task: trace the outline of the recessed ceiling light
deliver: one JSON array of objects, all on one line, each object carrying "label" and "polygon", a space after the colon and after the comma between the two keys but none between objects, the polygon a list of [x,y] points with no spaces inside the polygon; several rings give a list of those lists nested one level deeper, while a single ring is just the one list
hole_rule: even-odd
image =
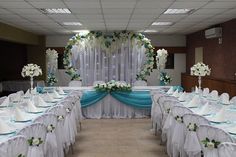
[{"label": "recessed ceiling light", "polygon": [[146,30],[143,32],[148,33],[155,33],[159,31],[155,30]]},{"label": "recessed ceiling light", "polygon": [[193,9],[168,9],[163,13],[166,14],[187,14],[193,11]]},{"label": "recessed ceiling light", "polygon": [[76,30],[72,31],[75,33],[79,33],[81,35],[85,35],[89,33],[91,31],[87,30]]},{"label": "recessed ceiling light", "polygon": [[71,11],[69,9],[65,8],[43,8],[39,10],[45,14],[71,14]]},{"label": "recessed ceiling light", "polygon": [[173,22],[153,22],[152,25],[163,26],[169,26],[173,24]]},{"label": "recessed ceiling light", "polygon": [[76,25],[79,26],[83,25],[79,22],[63,22],[63,25],[66,25],[71,26],[69,25],[76,26]]}]

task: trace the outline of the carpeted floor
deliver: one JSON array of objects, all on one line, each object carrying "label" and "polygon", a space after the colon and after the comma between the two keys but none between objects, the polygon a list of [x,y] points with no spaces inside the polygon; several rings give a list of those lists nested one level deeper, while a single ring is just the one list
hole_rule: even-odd
[{"label": "carpeted floor", "polygon": [[150,130],[151,124],[149,119],[103,119],[99,120],[84,120],[82,123],[82,130],[79,134],[77,138],[76,143],[74,147],[74,154],[69,153],[68,157],[167,157],[164,151],[164,147],[159,145],[160,139],[152,134]]}]

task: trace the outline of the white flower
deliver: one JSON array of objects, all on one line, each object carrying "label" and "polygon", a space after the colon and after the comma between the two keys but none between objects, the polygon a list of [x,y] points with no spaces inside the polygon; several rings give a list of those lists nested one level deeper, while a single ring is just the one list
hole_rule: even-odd
[{"label": "white flower", "polygon": [[200,62],[194,65],[190,68],[191,74],[192,75],[199,76],[203,76],[210,75],[211,71],[211,70],[208,66],[208,65],[203,64],[205,63]]},{"label": "white flower", "polygon": [[215,144],[212,142],[207,142],[207,147],[210,149],[214,149]]},{"label": "white flower", "polygon": [[32,141],[32,145],[34,146],[39,145],[40,142],[38,138],[34,138]]},{"label": "white flower", "polygon": [[66,112],[69,113],[70,113],[70,109],[68,108],[66,108]]}]

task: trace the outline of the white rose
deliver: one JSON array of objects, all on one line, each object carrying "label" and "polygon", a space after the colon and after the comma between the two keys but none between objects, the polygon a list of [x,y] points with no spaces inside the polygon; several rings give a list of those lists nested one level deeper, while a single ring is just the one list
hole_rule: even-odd
[{"label": "white rose", "polygon": [[32,141],[32,145],[39,145],[40,142],[38,138],[34,138]]},{"label": "white rose", "polygon": [[207,142],[207,147],[210,149],[214,149],[214,145],[216,145],[212,142]]}]

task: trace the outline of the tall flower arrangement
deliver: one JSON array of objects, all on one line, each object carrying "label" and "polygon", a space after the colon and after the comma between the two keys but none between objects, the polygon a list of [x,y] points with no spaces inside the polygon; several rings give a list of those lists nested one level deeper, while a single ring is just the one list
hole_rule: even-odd
[{"label": "tall flower arrangement", "polygon": [[58,58],[58,54],[56,50],[52,49],[51,50],[50,48],[46,50],[47,67],[47,83],[49,86],[53,86],[54,84],[58,82],[58,81],[55,74],[56,74],[57,68],[58,61],[57,63]]},{"label": "tall flower arrangement", "polygon": [[172,80],[170,76],[166,73],[165,72],[161,72],[160,77],[161,85],[165,85],[169,84]]},{"label": "tall flower arrangement", "polygon": [[[136,77],[137,80],[145,80],[148,75],[152,72],[154,63],[153,53],[153,49],[154,49],[149,39],[145,38],[145,36],[140,33],[128,32],[127,31],[115,32],[111,34],[107,35],[102,32],[98,31],[92,31],[86,34],[77,34],[70,39],[69,40],[66,47],[65,48],[64,54],[64,58],[63,62],[66,69],[66,73],[70,75],[72,80],[81,80],[79,73],[78,75],[78,70],[74,68],[71,62],[72,51],[71,50],[74,44],[79,44],[85,41],[89,41],[90,45],[98,42],[102,49],[106,51],[107,52],[111,52],[118,47],[115,45],[117,45],[121,44],[126,41],[130,39],[132,42],[132,44],[136,44],[140,46],[141,47],[143,46],[146,50],[145,55],[146,53],[146,58],[147,58],[144,64],[141,68]],[[96,42],[93,41],[96,39]]]},{"label": "tall flower arrangement", "polygon": [[191,70],[191,75],[198,76],[198,79],[199,89],[201,89],[201,77],[203,77],[207,75],[210,75],[211,71],[211,70],[208,65],[205,64],[201,62],[198,62],[198,63],[192,66],[190,70]]},{"label": "tall flower arrangement", "polygon": [[33,88],[33,77],[39,76],[42,75],[42,69],[36,64],[31,63],[26,65],[22,68],[21,76],[22,74],[22,77],[30,77],[30,79],[31,91]]},{"label": "tall flower arrangement", "polygon": [[168,53],[167,50],[163,49],[159,49],[158,51],[157,49],[157,54],[156,59],[157,63],[157,67],[159,71],[163,70],[165,68],[165,64],[167,60]]}]

